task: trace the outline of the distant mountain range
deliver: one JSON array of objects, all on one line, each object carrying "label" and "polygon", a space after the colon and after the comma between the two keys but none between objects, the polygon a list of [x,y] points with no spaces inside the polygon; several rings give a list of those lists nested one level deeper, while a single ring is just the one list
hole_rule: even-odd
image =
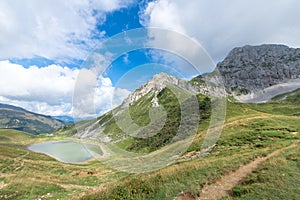
[{"label": "distant mountain range", "polygon": [[0,128],[9,129],[13,129],[22,131],[27,132],[32,134],[51,133],[65,125],[65,122],[62,121],[54,118],[50,116],[43,115],[31,112],[19,107],[14,106],[5,104],[0,104]]},{"label": "distant mountain range", "polygon": [[62,116],[52,116],[52,118],[56,119],[68,124],[74,123],[76,120],[74,120],[74,118],[70,116],[64,115]]}]

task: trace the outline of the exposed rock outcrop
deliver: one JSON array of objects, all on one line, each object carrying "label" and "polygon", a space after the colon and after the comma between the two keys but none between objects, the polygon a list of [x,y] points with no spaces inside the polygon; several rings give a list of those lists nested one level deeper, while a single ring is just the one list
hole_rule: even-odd
[{"label": "exposed rock outcrop", "polygon": [[249,45],[242,47],[234,48],[224,60],[216,66],[224,78],[224,83],[228,93],[237,94],[248,94],[257,92],[269,87],[272,86],[290,81],[290,80],[299,78],[300,72],[300,49],[290,48],[288,46],[280,45],[270,45],[250,46]]},{"label": "exposed rock outcrop", "polygon": [[136,101],[150,92],[154,93],[154,97],[152,101],[153,107],[157,107],[158,105],[157,98],[156,100],[156,95],[166,87],[169,85],[174,85],[182,89],[192,92],[197,93],[205,89],[202,87],[196,86],[191,84],[187,81],[178,78],[167,74],[165,73],[161,73],[154,75],[152,79],[145,84],[140,87],[128,96],[123,102],[122,107],[127,106],[132,104],[132,103]]}]

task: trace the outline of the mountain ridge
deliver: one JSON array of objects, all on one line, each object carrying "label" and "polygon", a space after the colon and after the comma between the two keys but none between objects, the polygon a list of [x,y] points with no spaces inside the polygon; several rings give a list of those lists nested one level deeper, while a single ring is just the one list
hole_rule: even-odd
[{"label": "mountain ridge", "polygon": [[277,84],[283,83],[289,80],[300,78],[300,48],[291,48],[285,45],[267,44],[256,46],[247,45],[243,47],[235,47],[222,62],[218,63],[216,67],[224,78],[224,82],[226,89],[229,94],[247,94],[258,91]]},{"label": "mountain ridge", "polygon": [[44,115],[25,110],[23,108],[7,104],[0,104],[0,128],[11,129],[19,130],[22,131],[33,134],[39,134],[44,133],[48,134],[53,132],[58,129],[64,126],[64,122],[61,121],[51,117],[51,116]]},{"label": "mountain ridge", "polygon": [[213,72],[200,75],[193,78],[191,82],[196,85],[208,83],[216,84],[217,77],[218,78],[223,80],[217,83],[218,86],[224,85],[227,95],[232,96],[238,101],[246,103],[259,103],[268,101],[274,96],[279,95],[283,92],[290,92],[300,87],[300,48],[293,48],[280,44],[263,44],[254,46],[250,45],[246,45],[242,47],[233,48],[228,54],[223,61],[219,62]]},{"label": "mountain ridge", "polygon": [[[222,93],[222,77],[224,80],[224,85],[227,95],[232,95],[239,101],[243,102],[247,102],[249,98],[256,102],[262,99],[257,98],[268,93],[270,85],[273,87],[278,86],[275,90],[271,90],[271,95],[264,97],[268,100],[275,96],[288,91],[289,87],[281,87],[284,82],[297,80],[300,73],[300,49],[296,49],[283,45],[266,45],[255,46],[245,45],[247,46],[234,48],[222,62],[218,63],[215,70],[211,73],[200,75],[188,81],[163,73],[154,75],[153,78],[130,94],[119,107],[102,115],[95,120],[89,121],[84,124],[80,124],[77,129],[76,137],[88,139],[99,139],[104,142],[118,141],[124,139],[122,131],[115,122],[114,116],[126,108],[130,110],[140,110],[135,112],[140,113],[140,117],[148,121],[146,114],[143,110],[151,108],[158,108],[163,99],[158,100],[158,96],[162,97],[164,95],[159,95],[162,91],[170,85],[174,85],[180,89],[196,94],[200,94],[206,96],[219,95],[219,97],[225,97],[226,95]],[[292,91],[300,87],[293,83]],[[265,79],[266,75],[273,80]],[[285,65],[285,61],[289,61],[289,65]],[[243,87],[249,83],[248,87]],[[278,67],[277,70],[272,69]],[[268,65],[265,63],[271,63]]]},{"label": "mountain ridge", "polygon": [[149,81],[138,88],[133,92],[129,94],[129,96],[123,101],[122,106],[125,107],[130,105],[134,102],[138,100],[142,97],[151,92],[155,93],[155,98],[152,105],[154,106],[158,106],[156,98],[157,94],[160,92],[169,85],[175,85],[180,88],[194,93],[204,93],[205,88],[204,87],[196,86],[192,84],[187,81],[171,75],[164,73],[160,73],[155,75]]}]

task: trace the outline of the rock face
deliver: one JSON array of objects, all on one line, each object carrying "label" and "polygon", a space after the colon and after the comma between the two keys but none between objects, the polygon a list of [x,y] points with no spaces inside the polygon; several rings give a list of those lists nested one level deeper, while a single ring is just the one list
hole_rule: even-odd
[{"label": "rock face", "polygon": [[[275,94],[279,94],[281,88],[280,84],[288,84],[287,90],[291,90],[299,86],[295,86],[300,82],[300,49],[292,48],[284,45],[268,44],[257,46],[246,45],[248,46],[234,48],[223,61],[218,64],[215,71],[211,73],[201,75],[188,82],[164,73],[157,74],[152,79],[132,93],[123,101],[122,107],[128,106],[150,92],[154,94],[152,101],[153,108],[158,106],[156,95],[163,89],[169,85],[174,85],[182,89],[195,93],[200,93],[208,95],[224,96],[225,93],[235,95],[233,96],[248,95],[245,99],[254,99],[260,98],[260,93],[265,93],[265,89],[278,85],[279,87],[275,87],[270,91],[270,95],[266,94],[262,101],[264,101]],[[226,92],[219,85],[224,84]]]},{"label": "rock face", "polygon": [[136,101],[150,92],[156,94],[152,102],[154,108],[158,106],[156,95],[166,87],[169,85],[174,85],[180,88],[191,92],[194,92],[199,93],[202,88],[193,85],[186,81],[173,76],[169,75],[165,73],[161,73],[154,75],[152,79],[132,93],[124,100],[122,106],[126,106],[130,105],[134,102]]},{"label": "rock face", "polygon": [[282,45],[272,45],[250,46],[249,45],[242,47],[234,48],[224,60],[216,66],[224,78],[225,87],[228,93],[237,95],[238,94],[248,94],[257,92],[274,85],[284,83],[294,79],[298,79],[300,74],[300,49],[289,48],[289,47]]}]

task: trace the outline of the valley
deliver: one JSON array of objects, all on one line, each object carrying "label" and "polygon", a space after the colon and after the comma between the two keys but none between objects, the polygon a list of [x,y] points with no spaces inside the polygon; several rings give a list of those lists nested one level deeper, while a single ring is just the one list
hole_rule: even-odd
[{"label": "valley", "polygon": [[300,200],[300,0],[233,1],[223,0],[214,1],[194,0],[66,0],[27,0],[20,1],[0,0],[0,200]]},{"label": "valley", "polygon": [[[14,106],[2,105],[2,129],[0,129],[0,199],[114,199],[118,200],[129,199],[256,199],[299,199],[300,156],[299,152],[300,112],[299,100],[300,92],[294,84],[287,90],[279,90],[283,84],[298,81],[299,49],[294,49],[281,45],[263,45],[254,47],[248,46],[233,49],[225,60],[217,65],[216,69],[212,73],[200,75],[189,81],[180,79],[164,73],[155,74],[152,79],[139,87],[126,98],[122,104],[92,120],[84,120],[74,123],[64,123],[49,116],[39,115]],[[256,97],[260,94],[267,94],[267,101],[245,101],[241,98]],[[218,69],[224,80],[224,88],[218,76]],[[277,87],[275,92],[268,93],[270,87]]]},{"label": "valley", "polygon": [[[143,174],[129,174],[111,169],[97,160],[92,160],[83,164],[72,164],[62,163],[45,155],[32,152],[26,149],[27,145],[38,142],[69,139],[56,134],[52,137],[46,136],[33,136],[17,131],[1,130],[1,171],[0,175],[1,185],[1,198],[12,199],[37,199],[43,197],[43,199],[72,199],[76,198],[91,199],[173,199],[182,192],[189,191],[199,196],[204,185],[212,183],[221,177],[258,157],[265,157],[278,149],[282,149],[300,139],[299,133],[300,129],[298,111],[294,109],[294,113],[285,114],[287,104],[277,103],[271,107],[277,112],[270,110],[271,103],[259,104],[228,103],[226,120],[222,134],[216,145],[207,156],[198,158],[179,160],[174,164],[157,171]],[[298,183],[293,181],[293,177],[299,175],[299,169],[292,167],[299,165],[299,146],[297,145],[281,153],[262,163],[264,168],[260,167],[245,179],[240,186],[234,186],[231,198],[237,199],[245,195],[256,199],[260,199],[255,189],[258,184],[262,187],[274,188],[278,182],[271,182],[253,178],[264,171],[264,173],[271,173],[272,165],[276,160],[286,160],[282,168],[276,169],[279,174],[287,174],[287,179],[282,179],[280,184],[289,185],[289,190],[295,190],[299,187]],[[188,158],[200,151],[199,146],[203,138],[206,127],[201,125],[197,135],[187,151],[182,157]],[[280,189],[279,194],[285,199],[293,199],[298,192],[289,193]],[[263,175],[269,179],[276,179],[277,174]],[[273,192],[268,192],[268,197],[272,199]],[[290,103],[291,107],[296,104]]]}]

